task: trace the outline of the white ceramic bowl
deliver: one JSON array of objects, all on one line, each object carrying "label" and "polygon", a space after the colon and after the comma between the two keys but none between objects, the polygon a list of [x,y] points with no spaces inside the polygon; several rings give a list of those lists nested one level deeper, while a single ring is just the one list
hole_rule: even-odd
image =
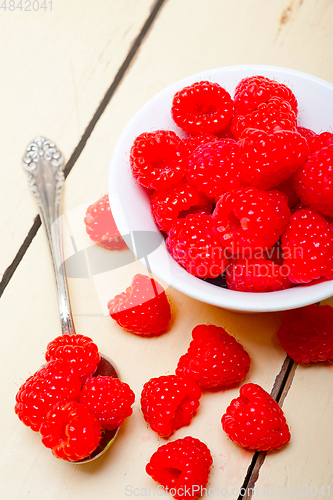
[{"label": "white ceramic bowl", "polygon": [[[111,208],[121,234],[140,234],[134,232],[159,232],[150,213],[149,199],[143,188],[136,183],[131,174],[129,163],[129,154],[132,143],[140,133],[160,129],[174,130],[180,137],[185,135],[172,121],[170,110],[173,96],[178,90],[197,81],[206,80],[217,82],[233,95],[236,84],[243,78],[252,75],[262,75],[286,84],[293,90],[299,102],[299,125],[310,128],[317,133],[332,129],[333,119],[333,85],[323,80],[305,73],[285,68],[260,65],[244,65],[214,69],[193,75],[170,86],[151,99],[137,112],[124,129],[115,147],[111,161],[109,173],[109,192]],[[172,259],[164,242],[143,261],[156,276],[176,289],[198,300],[230,310],[242,312],[256,312],[277,311],[300,307],[320,301],[333,295],[333,280],[310,286],[300,286],[286,290],[268,293],[246,293],[227,290],[190,275]],[[134,236],[134,244],[132,248],[138,257]],[[151,239],[151,233],[147,233],[146,238]]]}]

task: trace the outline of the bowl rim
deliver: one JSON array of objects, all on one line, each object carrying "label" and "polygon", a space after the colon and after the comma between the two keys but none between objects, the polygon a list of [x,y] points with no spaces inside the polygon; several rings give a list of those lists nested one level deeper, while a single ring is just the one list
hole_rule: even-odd
[{"label": "bowl rim", "polygon": [[[222,288],[187,273],[179,264],[174,261],[163,242],[149,257],[149,262],[143,261],[146,267],[158,278],[177,290],[199,301],[237,312],[276,312],[305,306],[328,298],[333,295],[333,280],[327,281],[312,285],[302,285],[281,291],[260,293],[240,292]],[[166,94],[174,93],[178,90],[196,81],[210,79],[217,73],[232,73],[241,72],[256,74],[274,73],[277,79],[281,78],[285,79],[290,75],[324,87],[333,92],[333,84],[313,75],[297,70],[279,66],[255,64],[241,65],[227,66],[203,71],[184,78],[170,85],[159,92],[145,103],[132,117],[122,131],[115,146],[110,162],[108,182],[110,206],[116,223],[121,234],[126,234],[131,231],[121,206],[121,200],[117,188],[121,175],[120,169],[117,167],[122,156],[129,153],[125,146],[128,141],[128,136],[145,115],[148,110]],[[152,218],[149,222],[149,230],[160,233]],[[166,257],[165,252],[167,252],[168,265],[161,266],[161,259]],[[132,249],[136,255],[135,244]],[[141,186],[136,185],[140,190]]]}]

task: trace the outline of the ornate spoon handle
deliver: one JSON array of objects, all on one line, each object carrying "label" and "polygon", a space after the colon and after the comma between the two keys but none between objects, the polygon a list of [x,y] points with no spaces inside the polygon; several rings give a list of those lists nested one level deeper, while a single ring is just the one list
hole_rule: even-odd
[{"label": "ornate spoon handle", "polygon": [[[62,240],[61,207],[62,191],[64,183],[64,175],[63,171],[64,157],[53,142],[48,139],[38,136],[27,147],[22,161],[23,167],[28,174],[28,183],[38,205],[42,222],[45,228],[54,270],[62,331],[63,334],[75,334],[64,267]],[[59,271],[63,268],[63,272]]]}]

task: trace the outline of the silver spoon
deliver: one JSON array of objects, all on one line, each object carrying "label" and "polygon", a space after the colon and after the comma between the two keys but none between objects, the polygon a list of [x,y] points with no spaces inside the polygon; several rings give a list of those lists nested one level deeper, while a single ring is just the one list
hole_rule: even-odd
[{"label": "silver spoon", "polygon": [[[62,191],[64,184],[64,175],[63,171],[64,157],[53,142],[39,135],[27,147],[22,161],[23,167],[28,174],[28,183],[38,205],[42,221],[45,228],[54,270],[60,317],[62,334],[76,335],[71,311],[63,254],[62,238],[61,209]],[[87,458],[73,463],[86,463],[98,457],[107,450],[112,443],[118,431],[118,428],[111,431],[104,430],[101,441],[97,449]],[[119,378],[118,371],[114,363],[104,355],[100,353],[100,361],[94,376],[101,375]],[[58,271],[63,268],[63,272]]]}]

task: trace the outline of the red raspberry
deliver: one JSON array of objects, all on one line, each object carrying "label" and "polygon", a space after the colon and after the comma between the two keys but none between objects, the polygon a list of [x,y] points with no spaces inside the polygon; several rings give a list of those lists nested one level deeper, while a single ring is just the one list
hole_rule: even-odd
[{"label": "red raspberry", "polygon": [[226,139],[219,141],[199,146],[189,158],[186,176],[188,182],[211,198],[221,195],[223,193],[236,189],[240,187],[240,149],[238,143],[231,139]]},{"label": "red raspberry", "polygon": [[135,334],[145,336],[156,336],[162,334],[167,330],[171,317],[171,311],[169,302],[162,286],[153,279],[137,273],[134,277],[130,286],[125,291],[118,295],[108,302],[108,308],[110,316],[123,328]]},{"label": "red raspberry", "polygon": [[233,102],[228,92],[217,83],[213,83],[208,81],[200,81],[184,88],[175,94],[173,100],[171,110],[172,117],[178,127],[190,134],[209,133],[217,132],[222,130],[227,126],[233,115]]},{"label": "red raspberry", "polygon": [[57,337],[47,345],[45,356],[46,361],[56,360],[57,359],[62,360],[70,365],[74,373],[77,373],[83,383],[96,371],[100,358],[97,345],[93,342],[91,338],[79,334],[75,335],[66,335],[68,334]]},{"label": "red raspberry", "polygon": [[288,102],[279,97],[274,96],[266,103],[262,103],[258,105],[257,109],[246,115],[236,115],[233,119],[231,129],[234,136],[239,139],[244,131],[248,128],[258,129],[270,133],[277,129],[277,127],[283,130],[288,130],[295,131],[297,124],[297,116]]},{"label": "red raspberry", "polygon": [[298,107],[296,97],[286,85],[259,75],[254,76],[248,77],[241,80],[236,87],[235,92],[234,100],[235,114],[245,115],[258,108],[261,103],[266,103],[274,96],[282,98],[284,101],[288,101],[297,116]]},{"label": "red raspberry", "polygon": [[278,241],[273,247],[267,250],[266,251],[264,256],[267,260],[271,260],[274,263],[280,266],[284,265],[283,264],[283,253],[281,247],[280,241]]},{"label": "red raspberry", "polygon": [[288,204],[289,208],[292,208],[296,206],[299,202],[300,201],[298,195],[297,195],[295,190],[293,181],[293,177],[290,177],[290,178],[284,181],[275,188],[279,191],[280,191],[286,195],[288,199]]},{"label": "red raspberry", "polygon": [[181,427],[189,425],[199,405],[199,401],[201,396],[201,391],[195,382],[189,378],[175,375],[169,375],[151,379],[144,384],[141,396],[141,408],[145,421],[150,425],[151,429],[161,436],[167,438]]},{"label": "red raspberry", "polygon": [[302,136],[308,140],[309,138],[317,136],[317,134],[313,131],[310,129],[303,127],[298,126],[297,128],[297,132],[301,134]]},{"label": "red raspberry", "polygon": [[224,139],[231,139],[235,140],[235,136],[233,134],[231,130],[231,127],[232,121],[227,125],[228,126],[221,131],[217,132],[216,131],[216,135],[219,139],[223,140]]},{"label": "red raspberry", "polygon": [[227,268],[226,273],[226,280],[229,289],[242,292],[271,292],[286,289],[291,287],[291,283],[287,276],[289,271],[287,267],[276,264],[270,260],[260,257],[262,258],[244,259],[233,259],[231,263]]},{"label": "red raspberry", "polygon": [[221,197],[216,206],[212,215],[216,227],[216,231],[220,238],[221,244],[234,255],[240,254],[241,257],[252,256],[254,251],[263,250],[270,248],[276,243],[280,236],[284,232],[289,220],[290,212],[287,203],[287,197],[282,193],[276,190],[268,191],[263,191],[253,187],[241,188],[233,193],[227,193]]},{"label": "red raspberry", "polygon": [[187,437],[170,442],[160,446],[152,456],[146,467],[146,472],[168,492],[177,500],[192,500],[201,495],[207,485],[210,468],[213,462],[210,451],[204,443],[193,437],[187,436]]},{"label": "red raspberry", "polygon": [[154,220],[161,231],[168,232],[171,227],[182,211],[186,211],[195,208],[205,207],[209,204],[211,209],[212,204],[205,195],[201,193],[194,187],[183,180],[176,185],[167,190],[163,190],[155,191],[150,200],[151,210]]},{"label": "red raspberry", "polygon": [[130,155],[130,164],[134,178],[143,186],[150,189],[167,189],[176,184],[184,177],[183,165],[184,147],[183,142],[173,131],[159,130],[158,131],[147,133],[143,133],[136,138],[131,148]]},{"label": "red raspberry", "polygon": [[170,230],[166,243],[169,250],[174,259],[192,275],[202,278],[215,278],[222,274],[226,266],[228,258],[224,253],[218,238],[215,234],[214,224],[211,216],[202,214],[187,215],[184,219],[178,219],[173,225]]},{"label": "red raspberry", "polygon": [[131,407],[135,400],[135,394],[128,385],[118,379],[107,376],[100,376],[89,379],[83,387],[80,397],[79,402],[98,418],[103,428],[109,430],[113,430],[123,424],[124,420],[132,414],[132,409]]},{"label": "red raspberry", "polygon": [[289,428],[282,410],[274,399],[264,390],[259,386],[253,383],[249,383],[242,386],[240,390],[240,396],[232,401],[222,418],[222,427],[232,441],[244,448],[249,450],[266,451],[277,450],[290,441],[290,435]]},{"label": "red raspberry", "polygon": [[310,207],[324,215],[333,216],[333,140],[332,145],[318,150],[317,152],[311,155],[309,159],[294,175],[294,183],[296,191],[300,199],[303,204]]},{"label": "red raspberry", "polygon": [[179,360],[176,371],[177,375],[190,377],[198,384],[201,389],[212,389],[226,387],[242,381],[248,372],[250,367],[250,357],[239,342],[238,342],[222,328],[212,325],[197,325],[192,332],[192,340],[186,354],[182,356]]},{"label": "red raspberry", "polygon": [[325,147],[333,145],[333,133],[328,132],[324,132],[320,134],[314,134],[314,135],[307,138],[309,147],[309,151],[311,155],[312,154],[316,152]]},{"label": "red raspberry", "polygon": [[84,221],[86,227],[86,231],[90,238],[104,248],[111,250],[121,250],[128,247],[121,236],[119,231],[115,223],[110,207],[108,195],[105,195],[94,203],[88,207]]},{"label": "red raspberry", "polygon": [[333,234],[327,221],[319,214],[309,209],[300,209],[291,216],[289,224],[281,240],[281,247],[284,254],[284,264],[289,267],[289,278],[292,283],[308,283],[313,280],[325,277],[329,279],[333,279]]},{"label": "red raspberry", "polygon": [[48,448],[52,448],[52,452],[55,457],[70,461],[80,461],[87,457],[98,447],[101,437],[101,426],[99,420],[82,405],[75,401],[59,403],[49,412],[40,429],[43,444]]},{"label": "red raspberry", "polygon": [[301,165],[307,160],[308,152],[308,148],[306,139],[296,132],[283,130],[268,134],[266,132],[253,129],[247,129],[244,133],[240,142],[241,156],[241,180],[244,182],[262,189],[270,189],[277,186],[290,177],[300,165]]},{"label": "red raspberry", "polygon": [[282,319],[282,325],[278,331],[277,336],[283,348],[292,359],[299,363],[307,363],[329,361],[333,361],[333,308],[328,305],[323,306],[315,305],[312,305],[302,308],[286,311]]},{"label": "red raspberry", "polygon": [[183,141],[185,148],[186,153],[185,154],[189,157],[196,149],[198,147],[204,144],[211,143],[217,141],[219,141],[219,139],[216,135],[207,133],[201,133],[199,134],[190,136],[187,138],[183,140]]},{"label": "red raspberry", "polygon": [[212,199],[206,198],[206,196],[202,194],[202,200],[206,200],[205,204],[195,206],[190,208],[191,209],[181,211],[179,215],[179,218],[184,218],[188,215],[194,215],[198,214],[209,215],[212,213],[214,202]]},{"label": "red raspberry", "polygon": [[27,379],[20,388],[16,396],[15,412],[20,420],[34,431],[38,431],[47,414],[58,401],[78,400],[81,389],[81,382],[77,375],[72,373],[69,365],[59,360],[55,360],[49,362],[34,374]]}]

